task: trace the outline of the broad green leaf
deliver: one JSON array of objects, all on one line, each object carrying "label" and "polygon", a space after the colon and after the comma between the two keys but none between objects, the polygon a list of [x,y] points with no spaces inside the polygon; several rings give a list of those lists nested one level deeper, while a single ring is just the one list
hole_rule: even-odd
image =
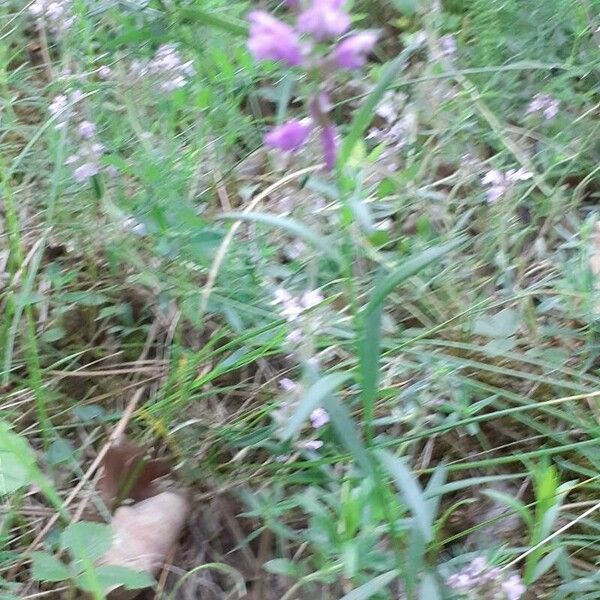
[{"label": "broad green leaf", "polygon": [[398,576],[397,570],[392,570],[375,577],[367,583],[359,587],[344,596],[339,600],[366,600],[372,597],[376,594],[381,591]]},{"label": "broad green leaf", "polygon": [[105,524],[91,522],[82,521],[69,524],[61,534],[61,547],[68,550],[73,558],[84,562],[88,561],[92,562],[103,556],[110,548],[112,541],[112,532],[110,526]]},{"label": "broad green leaf", "polygon": [[75,452],[71,444],[62,438],[58,438],[52,442],[46,453],[46,459],[50,465],[57,465],[63,463],[68,462],[74,458]]},{"label": "broad green leaf", "polygon": [[14,432],[6,422],[0,420],[0,496],[12,493],[21,487],[33,483],[37,485],[51,505],[64,516],[66,516],[60,497],[49,481],[37,466],[35,456],[26,439]]},{"label": "broad green leaf", "polygon": [[271,226],[282,230],[289,234],[299,237],[322,252],[336,262],[340,262],[340,258],[338,253],[332,245],[324,237],[317,234],[306,226],[293,219],[278,216],[267,213],[253,212],[249,213],[239,212],[229,212],[218,216],[219,219],[248,221]]},{"label": "broad green leaf", "polygon": [[32,567],[31,574],[32,578],[39,581],[52,582],[58,582],[67,580],[72,576],[67,566],[51,554],[44,552],[31,552]]},{"label": "broad green leaf", "polygon": [[408,259],[404,262],[393,272],[382,278],[374,290],[368,303],[364,310],[365,316],[377,309],[387,295],[399,285],[420,271],[446,254],[466,243],[466,237],[459,237],[449,242],[429,248],[419,254]]},{"label": "broad green leaf", "polygon": [[404,461],[396,457],[386,450],[379,450],[377,454],[382,464],[395,481],[398,489],[406,504],[413,516],[421,534],[425,542],[430,542],[433,538],[433,533],[432,519],[422,490],[416,478],[406,465]]},{"label": "broad green leaf", "polygon": [[34,453],[25,439],[11,430],[8,424],[0,421],[0,496],[13,493],[20,488],[33,482],[32,475],[32,471],[36,469]]},{"label": "broad green leaf", "polygon": [[[154,586],[155,582],[154,578],[148,573],[143,571],[138,571],[121,566],[115,565],[100,565],[94,569],[96,577],[104,590],[113,586],[118,586],[127,590],[142,589]],[[84,582],[81,589],[86,589]]]},{"label": "broad green leaf", "polygon": [[324,399],[343,383],[350,379],[351,375],[347,373],[333,373],[323,377],[317,381],[308,389],[305,395],[301,398],[295,411],[284,428],[282,435],[283,439],[290,439],[302,426],[306,421],[313,410],[322,403]]}]

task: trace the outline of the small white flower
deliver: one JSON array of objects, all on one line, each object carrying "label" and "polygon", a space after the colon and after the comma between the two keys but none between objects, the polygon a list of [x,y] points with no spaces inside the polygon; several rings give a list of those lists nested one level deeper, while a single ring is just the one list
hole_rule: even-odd
[{"label": "small white flower", "polygon": [[558,114],[560,103],[560,101],[546,94],[536,94],[530,102],[526,111],[526,114],[541,112],[546,120],[551,120]]},{"label": "small white flower", "polygon": [[87,180],[99,173],[99,169],[97,165],[92,163],[85,163],[74,170],[73,175],[75,179],[78,183],[82,183]]},{"label": "small white flower", "polygon": [[506,596],[506,600],[519,600],[522,596],[525,593],[526,589],[518,575],[513,575],[506,581],[502,585],[502,589]]},{"label": "small white flower", "polygon": [[318,407],[311,412],[310,417],[311,424],[314,429],[320,428],[329,422],[330,418],[328,412],[322,408]]},{"label": "small white flower", "polygon": [[455,38],[450,34],[448,34],[441,37],[439,41],[443,56],[453,56],[456,52],[457,47]]},{"label": "small white flower", "polygon": [[299,446],[307,450],[310,450],[315,451],[319,449],[323,446],[323,442],[319,440],[311,440],[300,443]]},{"label": "small white flower", "polygon": [[291,392],[296,390],[298,386],[295,382],[288,378],[283,378],[279,380],[279,385],[284,391],[289,392]]},{"label": "small white flower", "polygon": [[79,124],[77,128],[77,132],[82,138],[90,140],[94,135],[96,130],[96,126],[92,123],[84,120]]},{"label": "small white flower", "polygon": [[295,345],[299,344],[302,340],[303,336],[301,329],[293,329],[286,337],[286,341],[290,344]]},{"label": "small white flower", "polygon": [[105,80],[109,78],[112,74],[112,72],[111,68],[106,65],[101,65],[97,70],[97,74],[100,78]]},{"label": "small white flower", "polygon": [[308,309],[313,307],[321,303],[324,299],[322,295],[319,290],[313,290],[304,293],[301,298],[301,303],[304,308]]}]

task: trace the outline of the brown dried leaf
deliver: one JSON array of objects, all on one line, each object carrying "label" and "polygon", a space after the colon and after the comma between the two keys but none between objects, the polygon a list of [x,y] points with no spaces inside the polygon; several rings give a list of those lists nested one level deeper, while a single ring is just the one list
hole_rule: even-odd
[{"label": "brown dried leaf", "polygon": [[171,466],[167,459],[145,459],[145,451],[127,438],[123,438],[118,442],[110,447],[102,463],[102,471],[98,486],[99,492],[106,506],[112,509],[117,506],[124,500],[129,498],[137,502],[156,496],[159,490],[155,480],[168,474]]},{"label": "brown dried leaf", "polygon": [[[111,548],[101,560],[101,564],[122,566],[138,571],[145,571],[154,575],[162,565],[172,545],[177,541],[189,514],[189,503],[181,494],[173,492],[164,492],[133,505],[117,508],[111,523],[113,539]],[[124,591],[115,589],[111,599],[117,592],[119,599]]]}]

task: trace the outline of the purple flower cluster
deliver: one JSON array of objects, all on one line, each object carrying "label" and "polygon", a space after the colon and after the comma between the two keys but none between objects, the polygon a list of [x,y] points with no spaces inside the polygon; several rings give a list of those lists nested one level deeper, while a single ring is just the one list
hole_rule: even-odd
[{"label": "purple flower cluster", "polygon": [[[304,66],[308,79],[314,74],[335,74],[336,70],[355,70],[363,67],[379,36],[373,31],[359,31],[346,35],[351,25],[350,15],[343,8],[344,0],[286,0],[287,7],[298,11],[294,27],[263,11],[253,11],[249,14],[250,30],[248,48],[253,57],[260,61],[269,60],[281,62],[288,67]],[[326,167],[330,171],[335,165],[337,150],[337,139],[335,126],[330,117],[331,103],[327,90],[327,81],[316,81],[308,101],[309,120],[290,120],[272,129],[265,137],[265,144],[269,147],[292,153],[305,145],[313,129],[317,128]]]},{"label": "purple flower cluster", "polygon": [[471,600],[520,600],[526,590],[519,576],[515,574],[506,578],[500,568],[488,566],[484,558],[478,556],[469,565],[459,572],[448,577],[446,581],[447,586],[464,598]]},{"label": "purple flower cluster", "polygon": [[69,156],[64,163],[73,169],[73,177],[78,183],[82,183],[99,173],[101,169],[100,160],[104,152],[104,146],[98,142],[96,135],[96,125],[85,118],[84,111],[82,104],[83,94],[80,90],[75,90],[66,95],[62,94],[55,97],[50,105],[49,110],[55,121],[55,129],[62,130],[70,126],[73,139],[77,146],[77,152]]}]

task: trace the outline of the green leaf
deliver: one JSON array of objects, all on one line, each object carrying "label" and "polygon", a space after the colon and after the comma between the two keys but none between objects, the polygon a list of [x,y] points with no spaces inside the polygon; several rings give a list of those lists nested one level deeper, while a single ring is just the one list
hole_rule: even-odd
[{"label": "green leaf", "polygon": [[403,460],[399,459],[389,452],[385,450],[379,450],[377,454],[382,464],[395,481],[398,489],[406,504],[413,516],[420,532],[425,542],[430,542],[433,538],[433,529],[431,516],[421,488],[416,478],[406,465]]},{"label": "green leaf", "polygon": [[366,475],[371,475],[373,472],[373,466],[368,454],[358,435],[358,429],[345,406],[334,395],[328,395],[322,402],[323,406],[329,414],[333,428],[342,443],[348,450],[351,454],[356,462],[360,465]]},{"label": "green leaf", "polygon": [[25,439],[12,431],[7,423],[0,422],[0,496],[13,493],[20,488],[33,482],[32,475],[32,470],[36,469],[34,453]]},{"label": "green leaf", "polygon": [[355,589],[349,593],[343,596],[340,600],[367,600],[382,590],[398,576],[397,570],[392,570],[377,576],[367,583]]},{"label": "green leaf", "polygon": [[537,564],[534,568],[530,583],[534,583],[536,581],[550,569],[560,557],[564,550],[563,546],[555,549],[542,558]]},{"label": "green leaf", "polygon": [[419,587],[418,596],[419,600],[442,600],[442,595],[440,590],[439,585],[432,573],[426,573],[423,578]]},{"label": "green leaf", "polygon": [[304,574],[300,566],[292,561],[287,559],[273,559],[264,563],[263,567],[267,572],[275,574],[298,578]]},{"label": "green leaf", "polygon": [[293,219],[278,216],[267,213],[253,212],[249,213],[239,212],[230,212],[219,215],[217,219],[235,220],[239,220],[259,223],[272,226],[283,230],[289,234],[299,237],[322,252],[336,262],[340,262],[340,258],[338,253],[330,242],[329,242],[322,236],[317,234],[306,226]]},{"label": "green leaf", "polygon": [[31,552],[31,558],[32,564],[31,577],[36,580],[50,582],[58,582],[67,580],[71,577],[71,573],[66,565],[49,553],[43,552]]},{"label": "green leaf", "polygon": [[52,442],[46,453],[46,460],[51,465],[57,465],[63,463],[68,462],[74,458],[75,452],[73,448],[69,442],[61,438],[59,438]]},{"label": "green leaf", "polygon": [[[96,577],[103,589],[110,588],[114,586],[118,586],[128,590],[142,589],[154,586],[155,582],[154,578],[148,573],[144,571],[137,571],[126,567],[115,565],[100,565],[94,569]],[[85,581],[81,581],[81,588],[86,590]]]},{"label": "green leaf", "polygon": [[[361,328],[361,336],[359,344],[359,351],[361,382],[361,400],[363,407],[367,441],[371,441],[373,437],[373,429],[374,407],[378,391],[380,354],[381,350],[381,332],[382,306],[380,302],[374,309],[365,314]],[[375,290],[378,286],[377,282],[382,278],[381,271],[376,279]]]},{"label": "green leaf", "polygon": [[343,383],[350,379],[352,375],[345,373],[332,373],[321,378],[311,386],[299,402],[295,411],[284,428],[283,433],[283,439],[290,439],[300,429],[314,409],[322,403],[324,399]]},{"label": "green leaf", "polygon": [[425,250],[418,255],[410,258],[404,262],[393,272],[382,278],[375,288],[367,305],[364,310],[365,316],[376,310],[388,294],[399,285],[420,271],[446,254],[462,245],[466,242],[466,238],[463,235],[447,243],[429,248]]},{"label": "green leaf", "polygon": [[248,33],[248,26],[244,22],[229,16],[223,16],[212,11],[205,10],[195,6],[190,6],[186,7],[177,7],[176,15],[184,23],[189,23],[193,25],[203,25],[222,30],[235,35],[246,36]]},{"label": "green leaf", "polygon": [[110,548],[112,541],[112,532],[110,526],[105,524],[91,522],[81,521],[70,524],[66,527],[61,536],[61,547],[68,550],[73,558],[85,562],[92,562],[103,556]]}]

